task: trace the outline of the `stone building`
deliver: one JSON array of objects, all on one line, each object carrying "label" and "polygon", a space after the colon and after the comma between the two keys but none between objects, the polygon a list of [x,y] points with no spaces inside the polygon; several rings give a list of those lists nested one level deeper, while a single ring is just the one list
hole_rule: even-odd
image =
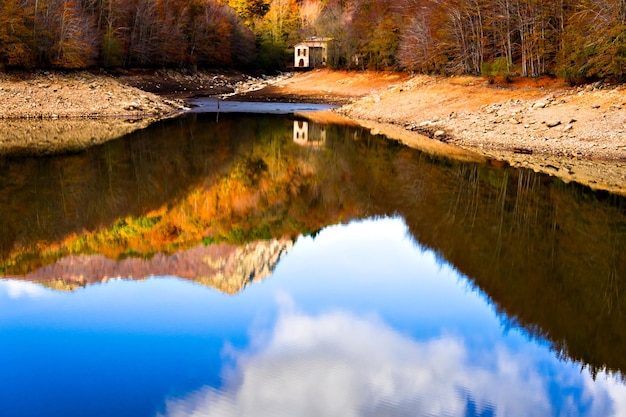
[{"label": "stone building", "polygon": [[328,57],[328,45],[332,38],[324,37],[310,37],[294,46],[294,67],[297,69],[307,69],[326,66]]}]

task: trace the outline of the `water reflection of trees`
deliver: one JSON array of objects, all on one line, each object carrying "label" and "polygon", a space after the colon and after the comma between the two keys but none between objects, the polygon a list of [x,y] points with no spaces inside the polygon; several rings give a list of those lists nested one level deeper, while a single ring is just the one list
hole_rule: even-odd
[{"label": "water reflection of trees", "polygon": [[[0,160],[5,175],[0,181],[0,205],[2,212],[0,228],[3,232],[0,241],[0,254],[5,258],[21,252],[42,251],[72,235],[107,227],[126,216],[139,216],[182,198],[190,187],[206,174],[212,174],[205,155],[212,154],[211,163],[218,167],[227,163],[229,159],[226,135],[220,134],[221,126],[203,135],[203,140],[195,140],[194,126],[172,122],[160,124],[153,129],[134,133],[126,140],[115,141],[79,154],[53,158],[13,160]],[[196,152],[188,152],[190,147]]]},{"label": "water reflection of trees", "polygon": [[224,116],[216,124],[213,118],[200,116],[165,122],[122,140],[76,155],[59,158],[0,162],[5,173],[0,182],[0,252],[5,273],[25,273],[69,253],[102,253],[114,259],[129,256],[149,256],[156,251],[168,253],[200,243],[242,243],[257,240],[312,233],[325,225],[369,216],[399,214],[404,217],[416,242],[437,252],[485,292],[509,323],[519,324],[532,335],[548,339],[557,352],[597,368],[626,370],[622,348],[626,343],[626,325],[623,315],[626,272],[626,200],[524,170],[500,169],[436,158],[350,127],[328,126],[323,148],[302,147],[293,142],[292,122],[283,118]]},{"label": "water reflection of trees", "polygon": [[313,149],[298,147],[292,140],[289,120],[276,117],[221,117],[217,124],[214,118],[192,115],[183,119],[166,121],[117,141],[78,154],[53,158],[0,160],[6,175],[0,179],[0,270],[7,274],[24,274],[68,254],[101,253],[115,259],[129,255],[148,256],[157,252],[170,253],[202,242],[206,244],[214,242],[240,243],[273,237],[294,236],[316,230],[331,222],[352,218],[357,214],[356,204],[347,204],[347,189],[338,181],[328,176],[332,169],[319,176]]},{"label": "water reflection of trees", "polygon": [[[567,185],[555,179],[524,170],[496,170],[485,167],[460,165],[437,169],[424,166],[419,156],[403,159],[402,169],[398,171],[397,181],[406,188],[391,201],[382,201],[387,210],[397,210],[406,220],[412,233],[421,244],[430,247],[470,278],[475,285],[486,293],[509,321],[519,324],[533,334],[550,340],[556,350],[565,355],[600,368],[605,365],[614,370],[626,370],[622,347],[626,342],[625,323],[623,314],[626,271],[626,256],[623,251],[626,234],[626,205],[623,198],[595,192],[577,185]],[[422,178],[421,182],[415,183],[415,178]],[[412,191],[409,184],[417,184]]]}]

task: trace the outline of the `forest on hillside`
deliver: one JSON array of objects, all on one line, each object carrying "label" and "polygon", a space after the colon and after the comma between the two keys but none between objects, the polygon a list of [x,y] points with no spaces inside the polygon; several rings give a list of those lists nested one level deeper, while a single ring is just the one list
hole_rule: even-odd
[{"label": "forest on hillside", "polygon": [[464,73],[494,77],[556,75],[575,81],[602,79],[626,80],[626,0],[231,0],[0,0],[0,68],[179,67],[231,67],[269,69],[284,69],[289,65],[294,43],[309,36],[333,37],[329,65],[339,68],[384,70],[397,69],[431,73],[455,74]]}]

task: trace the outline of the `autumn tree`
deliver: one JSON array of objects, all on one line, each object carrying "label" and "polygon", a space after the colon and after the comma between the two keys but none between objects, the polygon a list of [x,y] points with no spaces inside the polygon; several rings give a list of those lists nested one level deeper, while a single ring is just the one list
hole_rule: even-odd
[{"label": "autumn tree", "polygon": [[100,63],[106,67],[118,67],[124,65],[125,49],[124,34],[126,30],[124,25],[122,24],[123,14],[119,12],[119,8],[115,4],[121,0],[100,0],[98,11],[97,26],[100,30],[102,34],[100,53]]},{"label": "autumn tree", "polygon": [[565,43],[563,35],[566,31],[569,17],[575,0],[559,0],[555,1],[539,0],[402,0],[405,7],[413,16],[403,28],[400,45],[400,63],[406,68],[429,71],[435,70],[450,73],[493,73],[493,69],[508,76],[515,73],[526,76],[537,76],[552,71]]},{"label": "autumn tree", "polygon": [[602,78],[611,77],[621,81],[626,81],[626,0],[605,0],[593,1],[583,0],[578,5],[567,23],[564,35],[564,46],[561,54],[558,68],[559,74],[572,81],[579,81],[588,78]]},{"label": "autumn tree", "polygon": [[350,49],[352,45],[347,35],[347,21],[348,17],[346,13],[341,0],[327,0],[324,3],[319,15],[315,21],[315,24],[312,30],[305,30],[302,36],[313,35],[328,37],[332,38],[333,42],[329,45],[328,58],[329,65],[336,67],[345,67],[349,64],[353,51]]},{"label": "autumn tree", "polygon": [[228,0],[228,4],[247,27],[254,31],[256,24],[266,15],[270,8],[270,0]]},{"label": "autumn tree", "polygon": [[265,69],[282,69],[289,61],[293,45],[308,36],[321,36],[334,38],[329,53],[329,64],[337,67],[381,70],[399,68],[426,72],[534,76],[556,73],[574,81],[596,78],[626,79],[626,0],[248,0],[0,0],[0,65],[7,67],[46,67],[83,68],[91,66],[155,66],[186,67],[232,65],[252,65]]},{"label": "autumn tree", "polygon": [[191,46],[183,47],[190,44],[193,40],[193,35],[191,27],[194,16],[201,14],[202,5],[197,1],[192,2],[185,0],[155,0],[155,17],[158,24],[156,28],[154,52],[150,59],[156,64],[164,65],[171,64],[180,66],[185,64],[190,61]]},{"label": "autumn tree", "polygon": [[289,51],[290,44],[295,43],[295,38],[289,36],[296,34],[299,28],[299,20],[298,5],[295,0],[271,0],[268,11],[260,21],[256,24],[255,28],[259,50],[259,56],[258,65],[265,69],[279,69],[283,68],[290,58]]},{"label": "autumn tree", "polygon": [[[255,55],[255,37],[230,6],[218,0],[0,0],[0,62],[1,66],[84,68],[98,64],[106,67],[125,66],[161,66],[232,65],[249,64]],[[262,13],[264,0],[258,0],[254,7],[259,9],[252,14]],[[292,27],[284,27],[282,36],[291,31]]]},{"label": "autumn tree", "polygon": [[441,10],[425,2],[407,2],[406,6],[410,7],[412,11],[411,16],[405,25],[402,32],[399,45],[398,57],[399,65],[404,68],[428,73],[439,72],[443,71],[447,61],[445,53],[442,52],[442,43],[435,25],[432,22],[437,19],[441,19]]},{"label": "autumn tree", "polygon": [[264,18],[264,32],[273,44],[286,44],[289,34],[298,27],[298,5],[295,0],[271,0],[270,7],[268,12]]},{"label": "autumn tree", "polygon": [[35,64],[34,58],[32,30],[32,9],[17,0],[0,0],[0,67],[7,66],[13,67],[18,66],[29,67]]},{"label": "autumn tree", "polygon": [[252,30],[240,19],[238,17],[232,8],[222,5],[223,17],[229,22],[231,30],[229,43],[232,62],[235,66],[248,66],[255,61],[257,54],[255,43],[255,36]]},{"label": "autumn tree", "polygon": [[127,40],[125,64],[144,66],[154,64],[156,54],[158,51],[158,31],[157,6],[155,1],[147,0],[130,0],[127,6],[127,21],[129,22]]},{"label": "autumn tree", "polygon": [[320,35],[324,35],[324,34],[316,32],[316,24],[322,12],[322,2],[319,0],[303,0],[299,6],[299,18],[300,32],[302,37],[306,37]]},{"label": "autumn tree", "polygon": [[56,37],[51,56],[51,64],[55,66],[66,68],[84,68],[92,65],[95,61],[97,54],[97,50],[98,38],[95,31],[94,23],[88,16],[81,12],[81,9],[71,0],[59,2],[56,6],[56,30],[54,31]]},{"label": "autumn tree", "polygon": [[190,33],[192,37],[192,43],[190,46],[190,56],[194,61],[202,63],[219,63],[228,64],[232,63],[231,48],[231,35],[233,27],[227,19],[224,19],[224,6],[211,1],[201,2],[200,0],[196,0],[199,13],[193,15],[193,20]]}]

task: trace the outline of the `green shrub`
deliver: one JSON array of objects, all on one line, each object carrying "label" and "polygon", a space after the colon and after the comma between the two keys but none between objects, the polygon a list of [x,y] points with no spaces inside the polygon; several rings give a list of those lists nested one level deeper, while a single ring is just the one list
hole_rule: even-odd
[{"label": "green shrub", "polygon": [[503,77],[506,82],[510,82],[513,75],[511,70],[512,66],[506,57],[500,57],[491,62],[483,62],[481,65],[481,75],[487,77],[490,83],[494,82],[496,77]]}]

